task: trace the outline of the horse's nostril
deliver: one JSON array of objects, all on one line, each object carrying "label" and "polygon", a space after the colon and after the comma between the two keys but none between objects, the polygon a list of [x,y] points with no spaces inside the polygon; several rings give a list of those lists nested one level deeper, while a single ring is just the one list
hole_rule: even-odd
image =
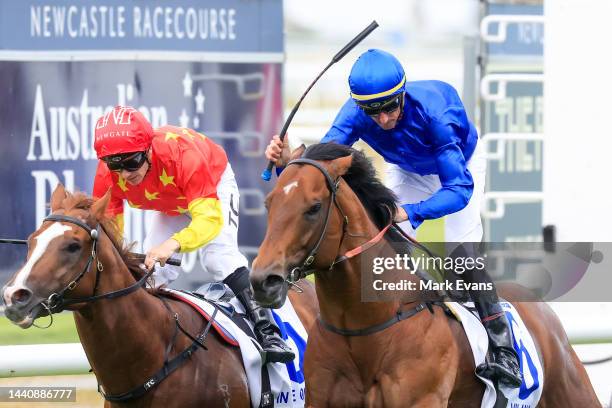
[{"label": "horse's nostril", "polygon": [[269,275],[264,281],[262,287],[263,285],[264,290],[268,290],[276,288],[284,283],[284,279],[281,276],[277,275]]},{"label": "horse's nostril", "polygon": [[13,304],[26,304],[28,303],[32,296],[32,292],[27,289],[23,288],[14,292],[11,296],[11,300]]}]

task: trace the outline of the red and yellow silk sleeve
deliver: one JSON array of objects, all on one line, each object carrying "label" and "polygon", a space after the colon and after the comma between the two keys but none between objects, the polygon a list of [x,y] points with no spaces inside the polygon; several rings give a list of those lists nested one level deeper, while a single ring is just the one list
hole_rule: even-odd
[{"label": "red and yellow silk sleeve", "polygon": [[209,198],[198,198],[190,202],[188,206],[189,213],[191,214],[192,219],[189,225],[185,228],[172,236],[180,245],[180,252],[188,252],[193,251],[205,245],[214,239],[219,233],[223,225],[222,207],[220,201],[216,198],[207,197]]}]

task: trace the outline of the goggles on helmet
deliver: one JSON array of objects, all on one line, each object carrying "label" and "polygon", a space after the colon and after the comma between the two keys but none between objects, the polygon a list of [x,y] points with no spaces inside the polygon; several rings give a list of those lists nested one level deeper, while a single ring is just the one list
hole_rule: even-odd
[{"label": "goggles on helmet", "polygon": [[147,158],[146,152],[133,152],[130,153],[107,156],[101,159],[106,163],[109,170],[115,172],[120,172],[124,170],[131,172],[137,171],[143,165]]},{"label": "goggles on helmet", "polygon": [[380,101],[371,102],[363,101],[356,101],[357,105],[363,110],[366,115],[371,116],[377,116],[382,112],[387,113],[391,113],[401,107],[403,100],[403,93],[402,93],[391,96],[393,97],[386,100]]}]

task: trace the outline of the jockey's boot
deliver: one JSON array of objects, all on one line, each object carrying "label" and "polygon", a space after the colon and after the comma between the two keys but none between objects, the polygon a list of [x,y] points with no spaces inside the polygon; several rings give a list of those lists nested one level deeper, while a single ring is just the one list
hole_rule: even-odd
[{"label": "jockey's boot", "polygon": [[516,388],[520,386],[522,382],[522,376],[519,364],[518,356],[512,345],[512,338],[508,320],[500,304],[495,300],[488,296],[480,296],[474,302],[484,327],[487,333],[492,350],[493,357],[493,361],[479,365],[476,369],[477,374],[492,380],[496,380],[502,385],[512,388]]},{"label": "jockey's boot", "polygon": [[247,314],[254,324],[254,331],[262,347],[261,354],[263,364],[279,362],[284,363],[294,360],[295,355],[291,348],[286,344],[280,335],[280,329],[276,324],[270,309],[259,306],[253,299],[251,289],[247,288],[235,295],[245,307]]}]

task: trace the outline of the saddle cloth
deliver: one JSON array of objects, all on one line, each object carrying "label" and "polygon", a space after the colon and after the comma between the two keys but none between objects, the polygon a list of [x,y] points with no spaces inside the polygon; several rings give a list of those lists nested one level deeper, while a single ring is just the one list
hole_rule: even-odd
[{"label": "saddle cloth", "polygon": [[[542,364],[532,337],[517,311],[509,302],[501,301],[500,303],[510,323],[513,340],[513,345],[520,359],[520,366],[523,377],[523,382],[519,388],[513,389],[500,387],[501,395],[497,393],[493,383],[488,379],[477,376],[486,386],[482,401],[481,408],[536,408],[542,393],[544,381]],[[485,362],[489,346],[488,336],[471,302],[462,304],[454,302],[446,302],[446,304],[459,319],[463,326],[472,350],[475,366]]]},{"label": "saddle cloth", "polygon": [[[305,400],[305,385],[303,371],[303,364],[307,338],[307,334],[288,298],[281,308],[273,310],[275,321],[281,330],[281,334],[286,343],[292,348],[296,356],[295,360],[286,364],[276,363],[267,365],[274,407],[293,408],[304,407]],[[252,407],[256,408],[260,406],[262,394],[262,367],[260,354],[261,346],[235,324],[230,317],[218,310],[215,316],[213,327],[230,345],[239,345],[247,377]],[[173,298],[181,300],[189,304],[209,321],[215,310],[214,306],[208,301],[181,291],[170,289],[162,289]],[[230,302],[237,313],[244,313],[244,307],[236,298],[232,298]],[[253,324],[249,323],[251,329]]]}]

